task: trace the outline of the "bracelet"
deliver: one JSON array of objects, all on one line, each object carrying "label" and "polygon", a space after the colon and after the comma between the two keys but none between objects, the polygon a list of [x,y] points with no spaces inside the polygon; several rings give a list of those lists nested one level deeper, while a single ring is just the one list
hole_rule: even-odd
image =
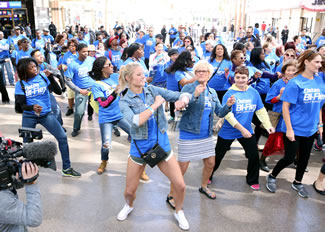
[{"label": "bracelet", "polygon": [[324,127],[323,126],[323,124],[318,124],[318,128]]},{"label": "bracelet", "polygon": [[146,108],[150,110],[153,115],[154,113],[154,111],[150,105],[150,107]]}]

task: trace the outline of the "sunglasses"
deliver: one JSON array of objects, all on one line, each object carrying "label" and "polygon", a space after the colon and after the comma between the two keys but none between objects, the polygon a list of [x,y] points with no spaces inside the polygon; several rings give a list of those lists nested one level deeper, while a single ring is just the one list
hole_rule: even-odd
[{"label": "sunglasses", "polygon": [[30,42],[26,40],[21,43],[28,43]]},{"label": "sunglasses", "polygon": [[295,58],[295,56],[294,55],[286,54],[284,55],[287,57]]}]

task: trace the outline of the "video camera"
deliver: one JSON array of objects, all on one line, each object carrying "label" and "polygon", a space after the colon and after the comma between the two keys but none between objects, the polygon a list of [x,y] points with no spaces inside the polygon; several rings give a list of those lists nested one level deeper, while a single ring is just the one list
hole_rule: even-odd
[{"label": "video camera", "polygon": [[[30,161],[42,167],[49,168],[56,171],[56,164],[54,158],[57,152],[57,148],[55,143],[51,141],[33,142],[34,138],[39,140],[43,138],[41,129],[27,128],[19,128],[19,137],[22,137],[26,143],[23,144],[19,142],[13,140],[0,137],[0,191],[2,190],[14,188],[17,189],[23,187],[25,183],[30,183],[34,181],[38,178],[38,174],[32,178],[27,180],[23,179],[22,174],[22,163]],[[15,178],[17,172],[18,174],[18,179]]]}]

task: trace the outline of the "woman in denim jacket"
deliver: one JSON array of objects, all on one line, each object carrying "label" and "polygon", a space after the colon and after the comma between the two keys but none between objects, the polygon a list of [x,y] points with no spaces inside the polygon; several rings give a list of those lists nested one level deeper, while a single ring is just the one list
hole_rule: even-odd
[{"label": "woman in denim jacket", "polygon": [[[196,81],[183,87],[182,92],[191,94],[187,108],[183,113],[180,123],[180,134],[178,144],[178,161],[183,175],[184,175],[189,165],[190,161],[197,160],[203,160],[204,166],[202,174],[201,186],[199,191],[211,199],[215,199],[217,195],[207,188],[208,181],[214,167],[215,153],[214,149],[215,145],[212,137],[213,131],[212,133],[214,113],[220,117],[224,117],[227,113],[231,111],[231,106],[236,102],[233,96],[229,97],[227,103],[222,107],[219,101],[218,97],[214,89],[208,87],[207,83],[210,77],[213,73],[213,66],[206,61],[201,60],[194,67],[195,77]],[[177,110],[184,108],[183,102],[178,101],[174,104]],[[170,196],[174,196],[173,188],[171,188]]]},{"label": "woman in denim jacket", "polygon": [[[132,139],[131,144],[127,167],[126,184],[126,188],[124,194],[126,202],[122,210],[118,213],[117,219],[121,221],[125,220],[129,214],[133,209],[133,203],[135,199],[140,177],[145,167],[145,162],[141,157],[139,150],[144,153],[151,149],[158,141],[159,144],[168,155],[164,160],[158,163],[158,167],[170,180],[175,189],[175,198],[176,210],[174,215],[178,222],[180,227],[185,230],[189,229],[189,225],[182,210],[185,193],[185,183],[179,167],[175,158],[172,154],[167,134],[168,124],[164,114],[163,104],[165,100],[170,101],[175,101],[179,99],[180,93],[167,90],[157,87],[151,86],[145,87],[145,78],[143,70],[139,63],[131,63],[121,67],[120,71],[119,84],[122,91],[127,84],[129,88],[120,101],[120,108],[124,118],[128,120],[131,125],[130,134]],[[180,101],[186,105],[188,102]],[[189,97],[184,97],[187,101]]]}]

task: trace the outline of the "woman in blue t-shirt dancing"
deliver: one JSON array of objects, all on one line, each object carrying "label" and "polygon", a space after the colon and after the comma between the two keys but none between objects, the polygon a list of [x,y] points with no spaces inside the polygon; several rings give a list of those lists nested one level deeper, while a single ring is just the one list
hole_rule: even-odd
[{"label": "woman in blue t-shirt dancing", "polygon": [[296,71],[297,76],[290,80],[283,93],[280,100],[283,100],[282,112],[284,121],[282,122],[281,129],[285,133],[284,138],[285,154],[283,158],[278,161],[271,174],[268,175],[266,179],[266,187],[270,192],[275,193],[277,188],[276,183],[276,178],[281,171],[295,161],[297,152],[297,165],[295,179],[291,186],[302,198],[308,198],[309,194],[302,184],[301,182],[303,178],[305,170],[307,166],[313,144],[317,130],[321,135],[323,131],[323,124],[320,117],[321,113],[321,109],[324,102],[324,81],[320,76],[316,75],[321,66],[322,59],[318,52],[311,50],[305,50],[300,56],[298,60],[297,73]]},{"label": "woman in blue t-shirt dancing", "polygon": [[[181,171],[177,162],[171,151],[171,147],[169,142],[167,133],[168,125],[164,113],[163,104],[165,101],[175,101],[179,98],[180,93],[167,90],[153,86],[145,86],[146,82],[144,72],[140,64],[136,63],[132,63],[121,67],[119,81],[121,92],[128,84],[128,90],[121,99],[120,104],[121,112],[131,125],[130,132],[132,138],[127,167],[126,184],[124,195],[126,202],[123,208],[119,213],[117,217],[119,221],[125,220],[133,209],[133,203],[135,199],[140,177],[144,170],[146,163],[141,154],[148,152],[158,143],[160,146],[168,155],[161,161],[157,165],[164,174],[168,177],[175,189],[175,198],[176,210],[174,215],[181,228],[185,230],[189,230],[189,225],[182,209],[185,195],[185,183]],[[189,103],[181,101],[185,104]]]},{"label": "woman in blue t-shirt dancing", "polygon": [[113,126],[117,124],[120,127],[127,133],[129,134],[130,129],[130,125],[126,119],[124,119],[119,107],[119,96],[117,95],[118,87],[118,74],[114,73],[113,66],[110,60],[107,57],[103,56],[96,59],[93,65],[92,71],[89,73],[92,78],[96,80],[96,83],[92,86],[91,90],[95,100],[98,102],[99,106],[98,114],[98,118],[101,135],[102,142],[101,153],[101,163],[97,171],[98,174],[102,174],[106,170],[107,163],[109,156],[109,150],[111,147],[112,134]]}]

